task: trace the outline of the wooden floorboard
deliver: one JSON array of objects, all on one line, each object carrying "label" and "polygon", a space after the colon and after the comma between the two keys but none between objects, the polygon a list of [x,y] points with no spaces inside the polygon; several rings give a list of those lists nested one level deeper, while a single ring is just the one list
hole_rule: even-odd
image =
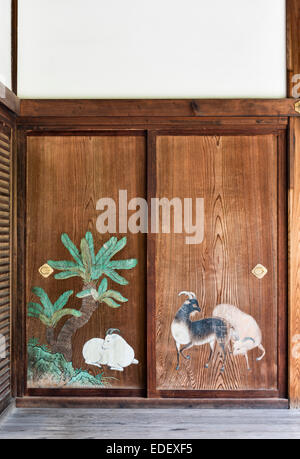
[{"label": "wooden floorboard", "polygon": [[0,439],[108,439],[206,439],[257,439],[300,439],[300,411],[295,410],[258,410],[254,409],[224,410],[201,409],[197,410],[183,409],[92,409],[18,408],[13,408],[0,419]]}]

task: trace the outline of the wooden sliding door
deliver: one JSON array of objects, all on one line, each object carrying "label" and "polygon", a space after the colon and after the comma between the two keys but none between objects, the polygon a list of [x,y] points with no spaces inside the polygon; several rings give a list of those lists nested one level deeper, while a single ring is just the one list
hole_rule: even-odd
[{"label": "wooden sliding door", "polygon": [[[285,394],[285,328],[286,324],[285,243],[285,157],[284,136],[272,132],[259,135],[193,135],[174,135],[157,133],[152,140],[152,165],[156,178],[152,185],[151,196],[172,200],[170,232],[162,230],[152,237],[152,279],[154,306],[149,317],[153,342],[149,347],[149,354],[155,362],[149,381],[150,396],[173,397],[271,397]],[[196,298],[200,307],[189,314],[186,309],[190,300]],[[187,219],[182,222],[182,232],[178,232],[178,219],[181,215]],[[178,366],[176,343],[181,351]],[[209,365],[210,343],[214,346]],[[222,344],[227,355],[225,364]],[[160,207],[160,218],[166,209]]]},{"label": "wooden sliding door", "polygon": [[251,119],[246,127],[240,124],[191,130],[165,131],[96,131],[92,134],[57,133],[51,135],[36,133],[27,136],[26,168],[26,368],[26,395],[54,395],[137,396],[183,398],[284,398],[286,394],[286,257],[286,148],[285,141],[286,123],[255,125]]},{"label": "wooden sliding door", "polygon": [[[126,389],[126,395],[142,395],[145,388],[145,276],[146,238],[144,234],[130,234],[119,226],[119,190],[126,191],[128,201],[137,196],[144,199],[146,192],[146,160],[145,139],[143,135],[115,132],[91,136],[87,135],[28,136],[27,142],[26,276],[27,330],[27,393],[37,394],[45,389],[51,389],[65,393],[84,388],[95,394],[108,393],[119,394],[118,389]],[[104,345],[105,337],[115,340],[122,357],[117,361],[113,358],[114,350],[108,351]],[[100,227],[109,221],[113,223],[109,233],[103,234]],[[102,212],[110,210],[111,214],[106,222],[102,217],[102,224],[98,218]]]}]

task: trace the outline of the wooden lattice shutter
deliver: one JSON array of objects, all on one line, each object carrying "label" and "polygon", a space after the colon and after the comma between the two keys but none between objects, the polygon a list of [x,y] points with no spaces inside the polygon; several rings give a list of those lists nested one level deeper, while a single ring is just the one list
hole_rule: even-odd
[{"label": "wooden lattice shutter", "polygon": [[11,128],[0,121],[0,410],[5,407],[10,396],[11,391],[10,372],[10,179],[11,165],[12,137]]}]

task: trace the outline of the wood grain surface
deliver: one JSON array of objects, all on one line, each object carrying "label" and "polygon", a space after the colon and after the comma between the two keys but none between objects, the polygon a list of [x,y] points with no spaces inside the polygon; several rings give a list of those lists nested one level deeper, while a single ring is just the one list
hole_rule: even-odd
[{"label": "wood grain surface", "polygon": [[102,99],[55,99],[21,99],[20,117],[34,117],[38,118],[47,117],[92,117],[103,116],[111,118],[116,116],[129,117],[139,116],[156,117],[190,116],[197,117],[217,116],[221,117],[240,116],[248,117],[253,116],[255,117],[266,116],[276,117],[281,116],[296,116],[297,113],[294,108],[295,99],[280,99],[112,99],[108,100]]},{"label": "wood grain surface", "polygon": [[[150,443],[157,443],[152,439],[171,439],[170,443],[185,445],[191,439],[285,439],[300,439],[300,412],[283,409],[237,409],[233,406],[229,409],[206,409],[206,402],[191,409],[180,409],[171,405],[172,401],[158,410],[149,408],[154,401],[150,400],[144,402],[145,409],[121,409],[100,409],[90,409],[85,400],[81,400],[81,408],[74,409],[66,408],[61,408],[59,399],[51,404],[61,409],[52,409],[49,402],[49,408],[11,408],[0,420],[0,439],[104,439],[100,447],[105,454],[106,444],[112,445],[114,439],[125,439],[124,443],[120,441],[115,445],[128,445],[128,439],[149,439],[143,445],[138,456],[143,455],[142,448],[150,449]],[[201,455],[202,444],[194,442],[192,455],[196,457]],[[129,406],[133,404],[131,400],[127,400]]]},{"label": "wood grain surface", "polygon": [[171,408],[194,409],[198,410],[198,415],[206,408],[219,410],[223,408],[228,408],[232,409],[237,408],[282,409],[288,409],[288,400],[283,398],[226,398],[196,398],[192,399],[188,398],[171,398],[119,397],[97,397],[83,396],[73,397],[68,396],[62,397],[51,396],[43,397],[36,396],[30,397],[26,396],[21,398],[16,398],[16,406],[19,408],[74,408],[78,409],[83,408],[100,408],[114,410],[120,408],[135,408],[139,409],[146,408],[154,408],[160,410],[164,408]]},{"label": "wood grain surface", "polygon": [[[156,380],[158,390],[209,390],[213,391],[228,390],[276,390],[278,386],[277,337],[278,324],[277,259],[277,136],[272,135],[250,136],[158,136],[156,142],[156,170],[157,174],[156,195],[160,197],[204,198],[205,222],[203,243],[196,245],[185,245],[185,234],[157,234],[155,262],[156,266]],[[185,299],[176,295],[183,290],[196,292],[202,312],[195,319],[210,317],[215,306],[220,303],[231,303],[254,317],[262,330],[262,342],[266,350],[266,355],[259,363],[255,359],[261,354],[256,348],[248,353],[251,371],[247,370],[244,356],[229,356],[224,373],[220,372],[222,364],[220,349],[216,349],[211,367],[207,369],[203,367],[209,356],[209,345],[191,348],[188,353],[192,356],[190,361],[181,359],[181,368],[176,372],[176,350],[170,327],[175,314]],[[269,269],[267,275],[259,281],[250,271],[259,262]]]},{"label": "wood grain surface", "polygon": [[[56,260],[71,259],[60,239],[62,232],[67,233],[78,247],[82,238],[89,229],[93,234],[97,251],[112,235],[98,233],[96,229],[96,220],[100,212],[95,209],[97,200],[104,197],[114,198],[118,204],[118,189],[128,190],[128,200],[136,196],[145,197],[146,190],[145,139],[141,136],[92,136],[28,137],[27,144],[27,181],[26,290],[27,302],[36,300],[30,289],[34,286],[40,286],[47,291],[51,300],[56,300],[58,296],[67,290],[75,290],[68,307],[79,309],[82,301],[74,295],[82,289],[81,278],[71,278],[67,280],[55,280],[53,275],[45,279],[37,271],[48,259]],[[136,356],[140,363],[126,368],[124,372],[112,371],[104,367],[105,376],[111,376],[118,379],[112,381],[112,388],[140,389],[145,386],[145,239],[142,234],[128,234],[127,246],[118,254],[117,259],[138,258],[138,264],[136,268],[123,273],[130,283],[126,286],[120,286],[109,280],[109,288],[120,291],[129,301],[116,310],[101,304],[88,323],[77,331],[73,338],[73,367],[87,370],[94,375],[99,373],[99,369],[94,366],[86,365],[82,356],[82,348],[85,342],[94,337],[104,337],[108,328],[119,328],[124,338],[134,348]],[[27,340],[33,336],[46,344],[45,326],[37,319],[27,318]],[[65,320],[61,320],[56,328],[58,332]]]},{"label": "wood grain surface", "polygon": [[300,153],[300,119],[291,120],[290,127],[290,169],[289,192],[289,252],[290,256],[289,273],[289,370],[289,390],[290,404],[292,408],[300,408],[300,253],[299,249],[300,245]]}]

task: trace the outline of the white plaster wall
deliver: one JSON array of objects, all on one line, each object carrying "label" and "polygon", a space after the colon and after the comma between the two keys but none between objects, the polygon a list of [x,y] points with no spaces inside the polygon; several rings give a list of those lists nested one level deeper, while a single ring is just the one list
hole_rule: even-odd
[{"label": "white plaster wall", "polygon": [[26,98],[233,98],[253,97],[280,98],[286,96],[285,27],[285,0],[19,0],[19,70],[18,74],[19,96]]}]

